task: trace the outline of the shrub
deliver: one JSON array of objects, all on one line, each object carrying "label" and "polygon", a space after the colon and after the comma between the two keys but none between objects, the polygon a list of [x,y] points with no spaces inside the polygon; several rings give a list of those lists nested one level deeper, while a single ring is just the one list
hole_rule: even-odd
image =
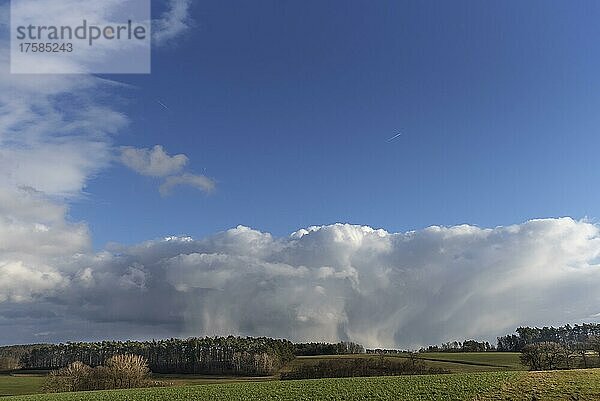
[{"label": "shrub", "polygon": [[565,355],[567,355],[563,346],[554,342],[541,342],[543,343],[530,344],[523,347],[520,358],[522,363],[530,368],[530,370],[551,370],[559,368],[562,363],[565,362]]},{"label": "shrub", "polygon": [[128,355],[118,355],[110,358],[105,365],[92,368],[80,362],[71,363],[68,367],[51,372],[46,378],[43,387],[44,392],[62,392],[119,389],[128,388],[135,388],[147,386],[151,384],[148,379],[150,372],[146,361],[142,356]]},{"label": "shrub", "polygon": [[146,360],[142,357],[138,355],[117,355],[109,359],[106,364],[106,373],[111,381],[112,383],[111,388],[115,389],[120,388],[134,388],[139,387],[145,384],[148,378],[150,372]]},{"label": "shrub", "polygon": [[91,382],[91,374],[93,369],[86,365],[80,362],[74,362],[65,368],[52,372],[47,376],[42,389],[46,392],[58,392],[81,391],[94,389]]}]

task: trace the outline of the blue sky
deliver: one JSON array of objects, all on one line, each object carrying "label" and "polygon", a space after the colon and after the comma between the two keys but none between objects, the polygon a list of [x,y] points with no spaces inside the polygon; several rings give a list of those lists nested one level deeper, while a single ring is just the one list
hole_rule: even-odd
[{"label": "blue sky", "polygon": [[[599,2],[537,1],[231,1],[154,0],[152,75],[9,75],[6,38],[0,37],[0,344],[107,339],[141,339],[233,334],[280,337],[304,341],[349,339],[373,347],[413,347],[468,338],[492,340],[523,325],[557,325],[598,321],[600,300],[600,190],[597,184],[600,113],[600,6]],[[115,12],[115,4],[88,0],[94,19]],[[54,0],[38,0],[30,10],[39,18],[54,7]],[[8,29],[7,3],[0,0],[0,33]],[[65,9],[77,11],[83,0],[60,0]]]},{"label": "blue sky", "polygon": [[[72,219],[88,221],[98,247],[109,241],[129,243],[170,234],[202,235],[243,224],[281,235],[309,225],[342,222],[365,224],[394,231],[463,223],[490,226],[510,224],[532,218],[569,215],[577,218],[598,216],[599,189],[595,185],[600,99],[598,2],[580,2],[575,8],[569,2],[387,1],[218,1],[195,2],[192,8],[194,26],[187,35],[154,53],[151,76],[110,76],[136,88],[124,91],[122,109],[133,122],[116,139],[119,144],[146,147],[162,144],[169,153],[186,153],[193,169],[217,180],[217,190],[208,196],[192,189],[161,198],[152,179],[141,178],[119,166],[104,172],[87,185],[88,198],[72,206]],[[385,141],[399,131],[404,135],[390,143]],[[166,111],[156,99],[170,107]]]}]

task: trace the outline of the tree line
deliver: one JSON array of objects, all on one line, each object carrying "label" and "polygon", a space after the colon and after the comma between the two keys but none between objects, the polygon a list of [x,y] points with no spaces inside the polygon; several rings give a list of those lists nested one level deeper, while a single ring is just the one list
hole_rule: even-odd
[{"label": "tree line", "polygon": [[21,357],[27,353],[31,346],[11,346],[9,347],[0,347],[0,372],[15,370],[20,367],[20,361]]},{"label": "tree line", "polygon": [[497,347],[498,351],[507,352],[520,352],[528,345],[540,343],[556,343],[568,348],[574,349],[586,343],[591,339],[596,337],[600,337],[600,324],[585,324],[572,326],[568,325],[557,327],[520,327],[516,329],[516,333],[498,337],[498,343]]},{"label": "tree line", "polygon": [[489,352],[496,351],[496,347],[492,345],[486,341],[466,340],[463,342],[457,341],[447,342],[440,345],[435,345],[422,348],[418,351],[421,353],[432,352]]},{"label": "tree line", "polygon": [[[420,349],[419,352],[488,352],[492,351],[507,352],[521,352],[529,345],[548,343],[557,344],[569,350],[575,350],[587,348],[589,350],[593,349],[593,339],[600,338],[600,324],[591,324],[572,325],[566,325],[558,327],[531,327],[525,326],[517,328],[514,333],[503,336],[497,337],[497,345],[495,346],[486,341],[467,340],[463,342],[457,341],[446,342],[440,345],[431,345]],[[393,350],[378,350],[367,350],[367,353],[396,353],[401,351]]]},{"label": "tree line", "polygon": [[569,344],[563,344],[555,342],[540,342],[526,345],[521,350],[521,362],[532,370],[549,370],[564,369],[583,368],[600,367],[600,337],[591,337],[586,341],[581,343]]},{"label": "tree line", "polygon": [[516,329],[516,333],[504,336],[498,338],[498,351],[511,352],[521,352],[520,361],[532,370],[548,370],[596,367],[600,366],[600,324],[585,324],[572,326],[568,325],[557,327],[520,327]]},{"label": "tree line", "polygon": [[363,346],[359,344],[351,342],[327,343],[312,342],[310,343],[299,343],[294,345],[294,354],[297,356],[307,356],[330,355],[362,354],[366,352]]},{"label": "tree line", "polygon": [[361,353],[365,351],[361,345],[348,342],[334,344],[318,343],[295,344],[290,341],[263,337],[256,338],[228,336],[230,337],[216,337],[158,340],[141,342],[133,341],[107,341],[90,343],[42,344],[38,345],[0,348],[7,358],[18,359],[19,368],[26,369],[53,370],[67,367],[74,362],[79,362],[91,367],[103,366],[111,357],[118,355],[136,355],[144,358],[153,372],[160,373],[188,373],[197,374],[257,376],[272,375],[297,355],[323,355],[355,353]]},{"label": "tree line", "polygon": [[41,345],[34,347],[20,358],[21,369],[61,369],[76,361],[91,367],[103,366],[111,357],[118,355],[136,355],[144,358],[153,372],[160,373],[191,373],[202,374],[259,376],[272,374],[288,361],[294,358],[294,345],[286,340],[277,340],[263,337],[259,338],[246,338],[230,336],[229,337],[177,339],[139,342],[133,341],[107,341],[91,343],[76,343]]}]

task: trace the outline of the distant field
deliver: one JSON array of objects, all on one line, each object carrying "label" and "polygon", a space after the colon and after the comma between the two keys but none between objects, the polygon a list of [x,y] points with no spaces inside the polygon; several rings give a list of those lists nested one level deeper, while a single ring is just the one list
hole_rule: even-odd
[{"label": "distant field", "polygon": [[0,396],[17,395],[35,394],[40,392],[40,388],[44,377],[37,375],[18,375],[14,376],[6,374],[8,375],[0,375]]},{"label": "distant field", "polygon": [[[0,397],[19,395],[29,395],[41,393],[41,386],[44,379],[43,375],[35,374],[0,374]],[[276,379],[273,377],[225,377],[213,376],[191,375],[178,375],[154,374],[153,379],[164,382],[174,386],[186,386],[212,384],[255,382],[266,381]]]},{"label": "distant field", "polygon": [[[519,353],[506,353],[489,352],[485,353],[424,353],[418,354],[418,357],[423,360],[426,365],[447,370],[451,373],[461,373],[515,370],[527,370],[519,361]],[[377,358],[377,355],[368,354],[368,355],[315,356],[299,357],[291,364],[315,363],[321,360],[339,358]],[[389,354],[382,357],[385,358],[408,358],[407,354]]]},{"label": "distant field", "polygon": [[521,353],[488,352],[484,352],[482,353],[427,353],[419,354],[420,358],[428,360],[442,361],[446,361],[458,364],[478,366],[501,368],[508,370],[527,370],[521,363],[519,357]]},{"label": "distant field", "polygon": [[377,400],[388,401],[403,400],[407,401],[418,400],[460,401],[472,399],[481,392],[497,393],[506,382],[516,381],[525,373],[513,372],[390,377],[309,380],[295,381],[276,381],[253,383],[221,384],[181,387],[77,393],[55,394],[10,398],[10,401],[172,401],[194,400],[235,401],[264,401],[275,400],[279,401],[312,400],[348,401]]}]

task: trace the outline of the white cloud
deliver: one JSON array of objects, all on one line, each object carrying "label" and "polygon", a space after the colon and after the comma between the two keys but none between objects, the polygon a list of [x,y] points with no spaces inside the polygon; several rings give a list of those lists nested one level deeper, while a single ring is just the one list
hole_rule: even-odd
[{"label": "white cloud", "polygon": [[[107,166],[112,158],[112,136],[127,124],[127,118],[119,112],[101,105],[96,98],[115,87],[105,81],[90,76],[38,75],[9,75],[8,41],[0,40],[0,303],[5,304],[27,304],[26,310],[30,311],[30,302],[42,299],[68,286],[70,274],[59,261],[77,254],[90,253],[90,236],[86,224],[69,222],[67,218],[68,202],[81,196],[89,178]],[[7,6],[0,9],[0,27],[7,26],[9,16]],[[13,313],[20,308],[13,305],[3,313]],[[0,328],[0,335],[6,335],[5,330]]]},{"label": "white cloud", "polygon": [[[87,225],[68,221],[68,201],[81,195],[89,179],[108,165],[114,154],[112,136],[127,124],[126,116],[99,103],[96,97],[112,86],[91,76],[10,76],[7,71],[7,43],[0,41],[0,342],[37,342],[36,333],[46,333],[45,341],[86,339],[131,338],[225,334],[264,335],[302,340],[354,340],[369,346],[398,346],[409,347],[469,337],[490,339],[513,330],[517,325],[576,323],[596,317],[600,311],[600,226],[567,218],[532,221],[513,226],[485,229],[471,226],[435,227],[403,233],[391,233],[362,226],[336,225],[303,229],[284,239],[243,226],[198,240],[177,237],[92,252]],[[167,177],[160,190],[164,195],[182,184],[209,191],[216,185],[209,177],[180,173],[188,160],[184,155],[168,156],[161,147],[150,150],[130,148],[128,162],[145,175]],[[171,9],[158,24],[157,38],[160,43],[187,30],[190,1],[171,1]],[[6,8],[0,8],[0,26],[7,26]]]},{"label": "white cloud", "polygon": [[4,262],[0,261],[0,276],[2,279],[0,282],[0,303],[7,302],[17,303],[28,302],[33,302],[38,295],[44,294],[47,296],[67,284],[67,281],[57,272],[43,266],[27,266],[22,262]]},{"label": "white cloud", "polygon": [[208,177],[202,175],[198,175],[187,173],[179,176],[171,176],[166,178],[165,182],[161,185],[159,189],[160,193],[164,196],[168,196],[175,187],[182,186],[187,186],[191,187],[196,188],[205,192],[212,192],[215,188],[216,185],[214,181]]},{"label": "white cloud", "polygon": [[110,88],[105,81],[85,76],[40,75],[22,76],[8,74],[7,42],[0,42],[0,186],[9,188],[28,187],[52,196],[67,198],[79,196],[88,178],[108,165],[112,155],[111,135],[123,128],[129,120],[123,114],[98,104],[93,95],[101,95]]},{"label": "white cloud", "polygon": [[[33,60],[31,54],[24,54],[20,52],[13,52],[11,62],[14,73],[58,73],[85,74],[90,72],[103,73],[120,73],[149,71],[150,67],[149,62],[151,46],[151,37],[145,37],[140,40],[95,40],[93,46],[88,46],[89,34],[84,41],[73,37],[73,52],[58,54],[50,52],[36,54]],[[144,24],[149,28],[150,2],[128,2],[125,9],[122,1],[116,0],[95,1],[91,0],[16,0],[11,3],[11,13],[15,23],[25,26],[33,25],[66,26],[76,27],[81,26],[83,19],[98,26],[127,24],[127,17],[137,23]],[[42,37],[37,39],[44,41]]]},{"label": "white cloud", "polygon": [[[128,247],[118,247],[96,254],[83,251],[70,256],[63,254],[49,258],[46,268],[61,275],[46,288],[25,288],[19,296],[19,309],[24,315],[51,313],[57,314],[52,323],[29,318],[27,325],[35,324],[37,332],[54,332],[54,339],[93,338],[99,327],[110,324],[117,336],[144,338],[148,336],[237,334],[285,337],[297,340],[354,340],[369,346],[412,347],[454,339],[479,338],[491,340],[524,324],[557,324],[587,321],[598,313],[600,276],[600,228],[592,223],[565,218],[531,221],[514,226],[485,229],[472,226],[436,227],[403,233],[393,233],[354,225],[334,225],[301,230],[284,239],[243,226],[198,240],[173,237]],[[14,295],[7,294],[5,288],[0,305],[0,317],[15,310]],[[70,334],[74,327],[79,329],[73,338]],[[28,308],[27,299],[37,299]]]},{"label": "white cloud", "polygon": [[162,196],[169,196],[175,187],[182,186],[189,186],[207,192],[213,191],[215,187],[215,182],[210,178],[205,176],[188,173],[180,174],[189,160],[187,156],[182,154],[172,156],[168,155],[160,145],[156,145],[153,149],[142,149],[131,147],[122,147],[120,159],[122,163],[134,171],[142,175],[160,178],[164,178],[164,182],[160,185],[159,190]]},{"label": "white cloud", "polygon": [[157,177],[164,177],[179,173],[185,166],[189,160],[186,156],[182,154],[170,156],[165,152],[162,146],[157,145],[152,149],[141,149],[130,147],[125,147],[121,148],[121,162],[137,173],[148,176]]},{"label": "white cloud", "polygon": [[160,46],[172,40],[186,32],[191,27],[191,20],[189,14],[191,4],[191,0],[168,0],[168,8],[159,19],[154,21],[153,30],[153,37],[156,44]]},{"label": "white cloud", "polygon": [[[92,254],[90,235],[86,224],[70,222],[68,216],[69,202],[81,197],[90,178],[110,165],[116,154],[112,137],[128,124],[128,118],[113,107],[119,102],[105,102],[109,97],[112,101],[124,86],[88,75],[9,75],[9,42],[0,39],[0,339],[7,342],[36,341],[35,333],[48,333],[55,336],[76,336],[82,333],[82,323],[102,319],[115,335],[130,332],[131,327],[137,327],[135,322],[152,320],[151,313],[127,316],[132,323],[113,321],[104,309],[102,298],[110,295],[115,287],[126,294],[118,294],[120,299],[127,298],[127,291],[143,291],[152,274],[136,263],[122,265],[121,258],[107,252]],[[122,4],[116,0],[86,3],[90,8],[88,15],[96,15],[95,20],[102,21]],[[80,23],[81,15],[71,12],[85,6],[72,0],[61,3],[64,17]],[[171,37],[177,25],[187,20],[181,13],[181,5],[174,1],[172,15],[175,26],[164,25]],[[0,29],[4,32],[9,25],[9,4],[1,4],[0,9]],[[183,156],[175,157],[171,173],[180,173],[176,163],[184,164]],[[30,14],[39,16],[47,6],[43,0]],[[156,172],[162,166],[153,159],[147,171]],[[126,304],[136,305],[135,310],[142,309],[135,299],[126,299]],[[110,304],[117,316],[123,305]],[[158,306],[166,320],[172,312]],[[159,329],[153,325],[146,333]]]}]

